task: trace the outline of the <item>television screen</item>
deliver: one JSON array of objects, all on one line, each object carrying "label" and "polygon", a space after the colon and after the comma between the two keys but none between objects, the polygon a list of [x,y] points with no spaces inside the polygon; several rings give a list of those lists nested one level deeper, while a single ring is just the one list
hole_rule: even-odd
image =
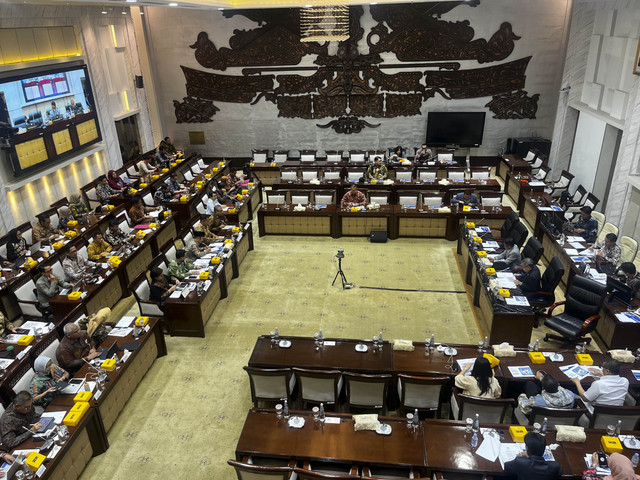
[{"label": "television screen", "polygon": [[453,146],[466,147],[477,147],[482,143],[485,118],[485,112],[429,112],[427,124],[426,141],[427,145],[435,147]]},{"label": "television screen", "polygon": [[5,122],[0,131],[0,136],[9,151],[9,155],[15,176],[21,176],[42,168],[53,162],[61,160],[86,147],[101,140],[101,136],[86,65],[76,63],[19,72],[12,72],[0,79],[0,121]]}]

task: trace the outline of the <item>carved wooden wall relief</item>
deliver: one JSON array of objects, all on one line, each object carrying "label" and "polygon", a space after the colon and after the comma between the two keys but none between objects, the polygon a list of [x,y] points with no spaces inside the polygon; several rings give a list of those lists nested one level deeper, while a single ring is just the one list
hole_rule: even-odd
[{"label": "carved wooden wall relief", "polygon": [[[371,15],[377,23],[366,35],[360,21],[365,11],[361,6],[350,7],[350,39],[339,44],[335,54],[329,56],[327,44],[299,42],[299,13],[297,9],[238,10],[224,12],[224,17],[243,16],[255,22],[255,29],[235,30],[229,41],[230,48],[217,48],[205,32],[200,32],[194,44],[195,58],[202,67],[223,71],[228,67],[245,67],[240,75],[226,75],[201,71],[182,66],[188,95],[182,102],[174,101],[177,122],[209,121],[218,109],[211,101],[254,104],[260,101],[272,102],[278,109],[278,117],[313,119],[337,117],[334,121],[319,126],[341,133],[356,133],[367,127],[374,128],[376,124],[363,121],[360,117],[389,118],[420,115],[422,104],[437,95],[450,100],[494,96],[486,105],[494,114],[494,118],[535,118],[539,95],[528,96],[524,91],[527,67],[531,56],[485,67],[461,69],[460,60],[475,60],[479,63],[501,62],[513,52],[515,43],[520,37],[515,34],[510,23],[503,22],[489,39],[476,38],[470,21],[450,22],[441,19],[441,15],[457,7],[463,8],[476,7],[480,0],[427,3],[370,6]],[[386,52],[394,53],[400,62],[386,64],[380,55]],[[314,66],[298,66],[305,55],[315,55]],[[369,51],[366,55],[358,50],[358,40],[368,43]],[[200,100],[204,111],[196,114],[193,110]],[[389,74],[381,70],[392,68],[401,71]]]}]

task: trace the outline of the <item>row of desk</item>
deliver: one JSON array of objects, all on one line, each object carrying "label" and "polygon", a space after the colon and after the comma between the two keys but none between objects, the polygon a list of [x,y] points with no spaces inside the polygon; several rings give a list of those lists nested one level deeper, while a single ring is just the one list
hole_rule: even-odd
[{"label": "row of desk", "polygon": [[[419,472],[420,476],[429,478],[437,471],[446,474],[505,475],[499,459],[492,462],[476,453],[477,448],[471,448],[471,433],[465,433],[465,422],[427,419],[421,422],[416,432],[408,429],[404,419],[396,417],[380,417],[380,421],[390,425],[393,431],[388,435],[380,435],[373,431],[355,431],[352,416],[347,414],[328,414],[336,419],[335,423],[315,422],[310,412],[293,411],[292,415],[301,416],[306,421],[302,428],[290,428],[284,419],[277,419],[274,410],[252,409],[248,412],[235,452],[238,461],[250,456],[270,457],[303,462],[322,462],[344,467],[357,466],[402,468]],[[549,429],[546,434],[547,445],[554,444],[560,445],[552,452],[554,458],[561,466],[564,478],[582,478],[582,473],[587,469],[584,456],[603,449],[599,441],[604,431],[586,429],[586,443],[575,443],[557,440],[555,429]],[[481,429],[493,429],[500,435],[501,443],[514,443],[508,431],[510,425],[498,424],[483,424],[481,419]],[[623,454],[629,457],[635,453],[625,447]],[[479,433],[479,446],[483,440],[483,433]]]},{"label": "row of desk", "polygon": [[307,207],[302,211],[295,211],[295,206],[267,204],[261,207],[258,212],[259,236],[271,234],[280,235],[326,235],[336,238],[343,236],[368,236],[373,231],[385,231],[390,239],[402,237],[433,237],[454,240],[458,237],[459,225],[466,219],[483,219],[489,225],[499,227],[511,211],[511,207],[488,207],[483,210],[459,211],[454,207],[454,211],[442,212],[427,207],[405,208],[400,205],[381,205],[379,209],[363,210],[354,212],[349,208],[344,208],[333,205],[327,205],[323,207]]}]

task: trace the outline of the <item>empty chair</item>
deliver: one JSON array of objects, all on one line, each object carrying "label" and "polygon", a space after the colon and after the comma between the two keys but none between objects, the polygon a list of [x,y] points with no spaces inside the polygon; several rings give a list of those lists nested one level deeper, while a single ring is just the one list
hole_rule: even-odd
[{"label": "empty chair", "polygon": [[258,465],[240,462],[233,460],[228,460],[228,464],[235,468],[238,480],[288,480],[292,475],[293,471],[291,467],[283,467]]},{"label": "empty chair", "polygon": [[[609,222],[606,222],[597,237],[596,242],[603,242],[607,234],[612,233],[616,235],[618,235],[618,227]],[[596,212],[592,212],[592,214],[594,213]]]},{"label": "empty chair", "polygon": [[502,192],[484,192],[480,191],[478,195],[481,206],[486,207],[497,207],[502,206],[503,194]]},{"label": "empty chair", "polygon": [[472,170],[471,173],[471,177],[472,179],[481,180],[487,180],[490,178],[490,174],[489,170]]},{"label": "empty chair", "polygon": [[542,167],[544,159],[540,156],[539,155],[532,163],[531,166],[531,174],[535,176],[538,172],[538,170]]},{"label": "empty chair", "polygon": [[619,244],[621,251],[620,263],[628,262],[632,262],[635,257],[638,250],[638,242],[632,238],[628,236],[622,236],[619,240]]},{"label": "empty chair", "polygon": [[36,287],[33,280],[31,278],[18,288],[14,290],[18,305],[24,317],[35,317],[39,319],[42,318],[42,313],[40,312],[39,305],[35,292]]},{"label": "empty chair", "polygon": [[436,179],[437,171],[435,170],[419,170],[419,174],[418,178],[422,181],[435,181]]},{"label": "empty chair", "polygon": [[363,151],[350,151],[349,154],[349,162],[357,163],[361,163],[365,161],[365,152]]},{"label": "empty chair", "polygon": [[284,150],[276,150],[275,152],[274,150],[273,161],[275,163],[283,163],[287,161],[288,157],[288,151]]},{"label": "empty chair", "polygon": [[576,190],[569,198],[567,201],[567,206],[581,206],[588,192],[581,183]]},{"label": "empty chair", "polygon": [[326,151],[326,161],[329,162],[341,162],[342,160],[342,151],[334,151],[330,150],[332,151]]},{"label": "empty chair", "polygon": [[193,164],[190,168],[192,172],[196,175],[198,175],[202,173],[203,171],[203,169],[197,164]]},{"label": "empty chair", "polygon": [[455,395],[459,408],[458,419],[462,420],[466,418],[474,418],[476,413],[478,413],[483,422],[492,423],[503,423],[509,407],[515,404],[514,399],[497,399],[478,397],[455,393]]},{"label": "empty chair", "polygon": [[183,173],[183,176],[186,181],[189,182],[193,181],[195,177],[194,177],[193,173],[189,170],[185,170]]},{"label": "empty chair", "polygon": [[549,194],[552,198],[559,198],[562,194],[564,192],[568,190],[574,175],[565,170],[563,170],[559,179],[551,185],[545,188],[545,193]]},{"label": "empty chair", "polygon": [[310,194],[308,193],[298,193],[300,192],[293,194],[292,192],[291,197],[291,203],[296,205],[299,204],[306,204],[310,203]]},{"label": "empty chair", "polygon": [[527,227],[521,222],[516,222],[505,238],[507,237],[511,237],[516,245],[521,248],[524,244],[529,234]]},{"label": "empty chair", "polygon": [[438,151],[437,154],[437,160],[441,162],[442,163],[452,163],[453,161],[453,152],[447,151]]},{"label": "empty chair", "polygon": [[449,171],[448,172],[448,178],[453,181],[457,181],[464,180],[465,178],[465,174],[464,170],[460,171],[455,170],[451,170]]},{"label": "empty chair", "polygon": [[530,163],[532,163],[535,159],[537,155],[533,150],[529,150],[527,154],[523,159],[524,160]]},{"label": "empty chair", "polygon": [[443,194],[436,192],[431,193],[424,193],[422,197],[422,205],[429,207],[435,207],[440,208],[443,204]]},{"label": "empty chair", "polygon": [[618,420],[622,421],[621,426],[621,430],[636,430],[640,427],[639,423],[640,419],[640,406],[617,406],[597,405],[593,405],[593,411],[590,419],[589,428],[604,429],[609,425],[616,425]]},{"label": "empty chair", "polygon": [[318,170],[302,170],[302,179],[303,181],[307,181],[314,180],[318,178]]},{"label": "empty chair", "polygon": [[416,409],[420,412],[433,412],[440,418],[444,386],[449,382],[449,377],[426,377],[398,374],[398,391],[400,399],[400,406],[405,411],[412,411]]},{"label": "empty chair", "polygon": [[388,387],[393,376],[387,374],[375,375],[348,373],[344,373],[347,391],[347,402],[350,408],[356,408],[372,410],[386,410],[386,403]]},{"label": "empty chair", "polygon": [[296,383],[296,378],[290,368],[265,369],[253,367],[245,366],[244,369],[249,376],[250,382],[252,400],[256,408],[259,401],[276,402],[286,398],[291,401],[292,393]]},{"label": "empty chair", "polygon": [[285,195],[287,195],[283,192],[267,192],[267,203],[270,204],[284,204],[286,199]]},{"label": "empty chair", "polygon": [[411,169],[406,171],[397,171],[396,174],[396,178],[397,180],[410,181],[412,178],[412,173]]},{"label": "empty chair", "polygon": [[592,193],[588,193],[584,198],[580,205],[571,206],[567,206],[565,213],[565,218],[568,220],[574,219],[575,215],[579,214],[581,208],[585,206],[589,207],[593,210],[599,203],[599,199],[594,195]]},{"label": "empty chair", "polygon": [[535,236],[531,236],[523,248],[521,253],[523,258],[530,258],[536,263],[539,261],[544,251],[544,249],[541,243]]},{"label": "empty chair", "polygon": [[300,397],[303,402],[303,409],[308,403],[315,404],[323,403],[330,405],[336,405],[340,397],[343,384],[343,380],[341,372],[336,370],[309,370],[298,368],[293,368],[294,374],[296,375],[300,393]]},{"label": "empty chair", "polygon": [[[569,343],[582,342],[590,343],[590,338],[584,337],[596,328],[600,316],[599,312],[606,294],[606,285],[587,278],[575,275],[567,289],[565,301],[558,302],[551,306],[548,313],[550,317],[543,323],[550,329],[560,333],[560,335],[546,334],[543,340],[547,341],[551,338]],[[553,316],[553,310],[560,305],[564,305],[564,312]]]},{"label": "empty chair", "polygon": [[[576,408],[566,409],[537,406],[533,406],[528,419],[528,424],[532,425],[536,423],[542,424],[547,418],[547,425],[549,429],[553,428],[557,425],[573,425],[577,426],[582,415],[587,413],[587,409],[581,406]],[[520,412],[520,410],[516,408],[515,412]],[[525,426],[527,423],[520,422]]]},{"label": "empty chair", "polygon": [[332,170],[328,171],[327,170],[323,171],[324,180],[339,180],[341,177],[341,172],[338,170]]},{"label": "empty chair", "polygon": [[369,193],[369,202],[371,203],[375,203],[381,205],[388,205],[389,203],[389,194],[385,192],[374,192],[376,191]]},{"label": "empty chair", "polygon": [[150,299],[150,292],[149,283],[145,273],[139,275],[137,279],[132,282],[129,287],[136,299],[140,311],[140,315],[144,316],[163,317],[164,313],[160,307],[159,303]]},{"label": "empty chair", "polygon": [[334,194],[330,193],[315,193],[314,196],[314,200],[317,205],[327,205],[335,203],[334,196]]},{"label": "empty chair", "polygon": [[358,183],[360,180],[364,175],[364,171],[355,170],[349,170],[347,176],[347,181],[351,183]]},{"label": "empty chair", "polygon": [[263,163],[267,162],[268,150],[258,150],[254,149],[253,151],[252,149],[252,154],[253,162],[256,163]]},{"label": "empty chair", "polygon": [[398,204],[404,206],[408,206],[417,207],[418,205],[418,194],[412,193],[398,193]]},{"label": "empty chair", "polygon": [[539,181],[545,181],[548,176],[549,172],[551,171],[549,167],[542,165],[537,171],[534,176],[535,179]]},{"label": "empty chair", "polygon": [[25,115],[17,116],[14,120],[14,127],[19,128],[26,128],[27,118]]},{"label": "empty chair", "polygon": [[301,151],[300,160],[302,162],[314,162],[316,159],[316,150],[303,150]]},{"label": "empty chair", "polygon": [[281,179],[284,181],[293,181],[297,180],[297,172],[293,170],[288,170],[290,171],[282,171],[281,174]]}]

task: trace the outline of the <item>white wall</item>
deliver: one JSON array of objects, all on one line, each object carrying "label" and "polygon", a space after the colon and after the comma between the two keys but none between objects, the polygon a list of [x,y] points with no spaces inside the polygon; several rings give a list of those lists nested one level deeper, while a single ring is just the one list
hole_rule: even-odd
[{"label": "white wall", "polygon": [[588,191],[592,191],[601,151],[606,126],[605,122],[589,114],[582,112],[579,117],[575,137],[575,142],[571,158],[570,171],[575,175],[570,189],[572,194],[581,183]]},{"label": "white wall", "polygon": [[[156,87],[165,130],[178,145],[188,146],[188,131],[205,131],[206,145],[198,149],[207,155],[249,156],[252,147],[336,149],[383,148],[399,144],[413,146],[421,144],[426,131],[427,111],[432,110],[482,110],[487,112],[484,145],[470,153],[476,155],[497,154],[505,145],[507,138],[536,135],[551,138],[564,54],[564,45],[570,0],[538,0],[534,1],[485,0],[477,7],[459,6],[441,18],[450,21],[470,20],[476,38],[490,39],[504,21],[511,22],[515,34],[523,38],[516,41],[514,50],[504,63],[528,56],[533,56],[526,73],[526,91],[531,95],[540,93],[537,119],[523,120],[496,120],[484,106],[492,97],[464,100],[446,100],[438,96],[423,103],[422,116],[367,120],[383,124],[377,129],[365,129],[361,134],[341,135],[330,129],[318,129],[315,124],[329,121],[277,118],[277,106],[262,100],[255,105],[214,102],[220,109],[210,124],[175,124],[173,100],[181,101],[186,95],[184,78],[180,65],[200,70],[239,76],[241,68],[229,68],[223,72],[205,69],[195,61],[193,49],[189,48],[200,31],[206,31],[217,48],[226,47],[234,29],[252,29],[257,25],[240,15],[226,20],[220,12],[181,10],[178,16],[175,10],[155,7],[147,8],[145,18],[148,42],[156,72]],[[374,23],[365,5],[365,14],[362,18],[363,26],[368,30]],[[462,69],[488,66],[474,61],[462,61]],[[302,65],[312,65],[313,58],[303,59]],[[366,53],[366,41],[361,41],[361,51]]]}]

